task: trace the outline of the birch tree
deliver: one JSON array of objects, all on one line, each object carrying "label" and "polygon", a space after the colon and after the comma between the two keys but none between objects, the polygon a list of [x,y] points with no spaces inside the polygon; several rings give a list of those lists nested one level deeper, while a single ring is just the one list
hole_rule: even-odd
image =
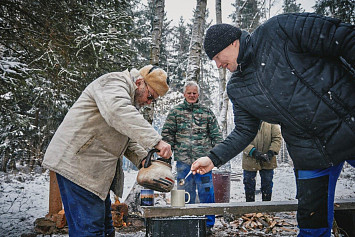
[{"label": "birch tree", "polygon": [[154,6],[153,27],[152,33],[151,54],[151,64],[153,65],[157,65],[159,64],[160,50],[161,42],[162,32],[164,17],[165,0],[154,0]]},{"label": "birch tree", "polygon": [[195,8],[194,16],[191,40],[189,49],[189,53],[187,73],[187,79],[199,82],[200,78],[200,73],[201,69],[200,67],[202,47],[205,22],[206,8],[207,4],[207,0],[197,0],[196,10]]},{"label": "birch tree", "polygon": [[[224,68],[220,68],[218,69],[219,73],[219,98],[221,98],[219,105],[218,112],[219,110],[219,120],[222,132],[224,139],[227,135],[227,116],[229,99],[226,92],[226,86],[227,80],[226,75],[227,77],[226,69]],[[222,23],[222,15],[221,4],[221,0],[216,0],[216,23],[218,24]]]}]

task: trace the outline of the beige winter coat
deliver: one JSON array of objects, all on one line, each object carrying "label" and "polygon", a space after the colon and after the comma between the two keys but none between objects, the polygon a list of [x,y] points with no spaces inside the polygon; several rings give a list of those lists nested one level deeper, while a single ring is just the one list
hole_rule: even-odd
[{"label": "beige winter coat", "polygon": [[279,152],[281,145],[282,138],[279,125],[267,123],[263,121],[258,132],[252,143],[247,146],[243,152],[242,169],[249,171],[255,171],[263,169],[275,169],[277,166],[276,156],[272,156],[271,162],[261,162],[257,160],[253,157],[249,156],[250,150],[254,147],[262,153],[267,153],[269,149],[279,154]]},{"label": "beige winter coat", "polygon": [[111,185],[114,192],[117,196],[122,196],[123,184],[122,158],[123,154],[138,167],[147,153],[146,149],[152,149],[162,138],[143,117],[134,106],[134,99],[136,87],[130,72],[127,70],[123,72],[116,72],[105,74],[91,83],[84,91],[67,114],[56,132],[47,149],[44,157],[43,166],[61,175],[98,196],[103,200],[107,197]]}]

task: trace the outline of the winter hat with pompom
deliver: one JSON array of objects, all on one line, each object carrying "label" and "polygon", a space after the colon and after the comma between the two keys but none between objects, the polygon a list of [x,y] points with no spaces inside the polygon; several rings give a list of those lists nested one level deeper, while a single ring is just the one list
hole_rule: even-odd
[{"label": "winter hat with pompom", "polygon": [[224,23],[220,24],[216,24],[212,26],[207,30],[206,35],[204,41],[204,48],[206,53],[211,60],[217,54],[228,46],[236,40],[240,38],[241,34],[241,30],[238,28],[234,26],[227,24],[222,24]]},{"label": "winter hat with pompom", "polygon": [[147,65],[140,69],[139,74],[143,77],[145,82],[160,96],[164,96],[169,89],[169,87],[167,81],[167,73],[162,69],[156,66],[151,65]]}]

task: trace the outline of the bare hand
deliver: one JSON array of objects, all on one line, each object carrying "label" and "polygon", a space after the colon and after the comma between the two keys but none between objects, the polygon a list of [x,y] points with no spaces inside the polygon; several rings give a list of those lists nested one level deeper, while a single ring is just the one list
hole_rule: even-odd
[{"label": "bare hand", "polygon": [[146,161],[146,159],[143,159],[141,163],[141,167],[144,167],[144,165]]},{"label": "bare hand", "polygon": [[171,145],[167,143],[162,140],[154,147],[160,151],[156,153],[161,157],[166,158],[164,159],[169,159],[172,155]]},{"label": "bare hand", "polygon": [[212,170],[214,168],[214,164],[213,163],[209,157],[201,157],[194,162],[191,167],[191,170],[195,176],[196,173],[202,174],[205,174]]}]

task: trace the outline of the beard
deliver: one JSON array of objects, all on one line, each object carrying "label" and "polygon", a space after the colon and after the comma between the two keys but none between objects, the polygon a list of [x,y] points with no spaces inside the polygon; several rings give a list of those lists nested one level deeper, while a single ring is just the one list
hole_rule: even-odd
[{"label": "beard", "polygon": [[145,104],[146,103],[141,101],[145,92],[145,89],[137,88],[135,92],[134,106],[139,110],[139,109],[145,105]]}]

